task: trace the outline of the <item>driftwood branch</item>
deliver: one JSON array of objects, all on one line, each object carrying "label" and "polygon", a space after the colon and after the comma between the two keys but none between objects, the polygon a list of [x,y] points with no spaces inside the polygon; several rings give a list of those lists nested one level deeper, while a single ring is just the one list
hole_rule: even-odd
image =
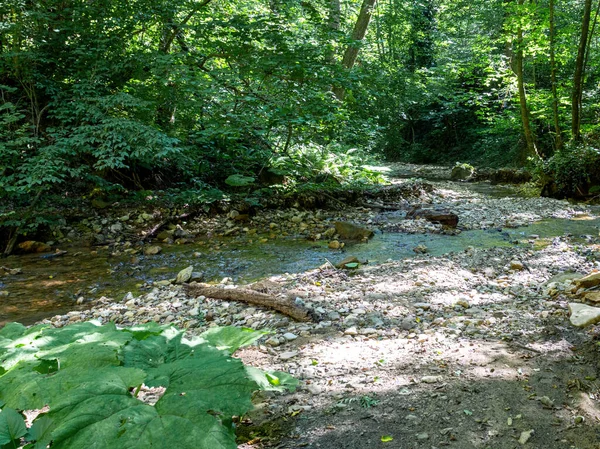
[{"label": "driftwood branch", "polygon": [[142,241],[144,241],[155,237],[159,230],[168,223],[169,223],[170,219],[166,219],[153,226],[150,230],[147,231],[143,234]]},{"label": "driftwood branch", "polygon": [[143,233],[142,237],[142,241],[145,241],[149,239],[154,238],[163,227],[168,224],[172,222],[180,221],[181,220],[194,218],[199,212],[199,210],[193,210],[183,214],[167,218],[158,223],[151,228],[147,231]]},{"label": "driftwood branch", "polygon": [[198,283],[184,285],[184,287],[188,295],[195,297],[200,296],[229,301],[238,301],[273,309],[298,321],[312,321],[313,317],[310,310],[297,304],[292,300],[288,298],[282,298],[248,289],[238,288],[225,288],[208,284]]}]

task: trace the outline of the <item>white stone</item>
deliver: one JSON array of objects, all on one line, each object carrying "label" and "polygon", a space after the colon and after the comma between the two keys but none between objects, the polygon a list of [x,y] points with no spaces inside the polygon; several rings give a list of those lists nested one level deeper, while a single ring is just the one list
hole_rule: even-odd
[{"label": "white stone", "polygon": [[442,379],[442,377],[440,376],[425,376],[420,380],[424,383],[430,383],[428,384],[440,382]]},{"label": "white stone", "polygon": [[298,336],[290,332],[286,333],[282,336],[288,341],[292,341],[299,337]]},{"label": "white stone", "polygon": [[298,355],[298,351],[288,351],[280,354],[280,359],[283,360],[288,360],[297,356]]},{"label": "white stone", "polygon": [[579,303],[569,303],[569,310],[571,314],[570,319],[571,323],[575,326],[579,327],[583,327],[600,322],[600,308],[594,307]]}]

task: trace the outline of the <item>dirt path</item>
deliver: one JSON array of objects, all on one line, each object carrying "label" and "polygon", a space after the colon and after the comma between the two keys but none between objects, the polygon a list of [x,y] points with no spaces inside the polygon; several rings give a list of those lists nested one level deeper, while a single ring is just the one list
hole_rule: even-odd
[{"label": "dirt path", "polygon": [[[413,259],[362,268],[352,275],[334,269],[309,273],[294,279],[297,295],[328,313],[331,319],[314,327],[297,327],[292,330],[301,336],[278,348],[263,346],[244,350],[240,355],[247,363],[289,371],[303,381],[297,393],[268,398],[251,417],[253,425],[241,429],[258,444],[239,447],[318,448],[330,449],[411,448],[503,449],[522,448],[551,449],[600,449],[600,384],[597,378],[600,361],[594,328],[576,329],[568,322],[567,297],[560,291],[571,289],[568,272],[586,273],[598,267],[598,232],[584,243],[574,243],[575,236],[560,236],[541,244],[537,236],[523,236],[523,241],[512,246],[483,249],[472,247],[463,252],[434,257],[425,254]],[[510,221],[507,213],[541,216],[574,217],[581,213],[566,203],[534,199],[512,199],[504,199],[507,209],[481,202],[488,201],[469,186],[440,181],[433,204],[443,202],[475,227],[488,219],[492,226],[503,226],[494,220]]]}]

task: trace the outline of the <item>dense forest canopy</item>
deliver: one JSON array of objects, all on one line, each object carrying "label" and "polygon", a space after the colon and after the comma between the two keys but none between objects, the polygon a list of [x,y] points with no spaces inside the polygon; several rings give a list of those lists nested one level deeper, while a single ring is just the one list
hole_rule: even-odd
[{"label": "dense forest canopy", "polygon": [[570,177],[589,172],[595,159],[600,99],[597,66],[599,62],[597,22],[600,5],[587,0],[362,0],[261,0],[193,0],[177,2],[160,0],[3,0],[0,4],[0,196],[17,204],[30,204],[40,193],[75,180],[80,188],[123,186],[130,189],[165,188],[182,181],[190,188],[221,187],[268,175],[310,180],[325,174],[341,180],[361,176],[352,166],[356,151],[414,162],[467,162],[499,166],[522,164],[529,158],[539,161],[546,173],[570,171]]}]

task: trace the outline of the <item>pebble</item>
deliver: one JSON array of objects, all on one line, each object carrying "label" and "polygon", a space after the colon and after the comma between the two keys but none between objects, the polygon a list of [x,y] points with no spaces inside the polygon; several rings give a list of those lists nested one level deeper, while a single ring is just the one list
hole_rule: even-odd
[{"label": "pebble", "polygon": [[161,247],[157,245],[155,245],[151,246],[145,247],[143,251],[144,255],[155,255],[159,254],[162,250],[162,248]]},{"label": "pebble", "polygon": [[283,338],[288,341],[292,341],[298,338],[298,336],[292,333],[288,332],[284,334],[283,333]]},{"label": "pebble", "polygon": [[322,393],[323,389],[319,386],[314,384],[310,384],[306,386],[307,391],[312,394],[314,395],[318,395]]},{"label": "pebble", "polygon": [[416,326],[416,322],[414,318],[406,318],[402,320],[401,324],[401,328],[405,330],[411,330],[415,328]]},{"label": "pebble", "polygon": [[529,440],[534,433],[534,430],[532,429],[527,431],[522,431],[518,440],[518,441],[521,445],[525,445]]},{"label": "pebble", "polygon": [[288,351],[280,354],[279,357],[282,360],[288,360],[293,358],[297,356],[300,353],[297,351]]},{"label": "pebble", "polygon": [[428,310],[431,308],[431,304],[429,303],[414,303],[414,307],[418,309],[427,310]]},{"label": "pebble", "polygon": [[267,339],[266,344],[273,347],[276,347],[280,345],[279,339],[275,337],[270,337],[272,338]]},{"label": "pebble", "polygon": [[354,336],[358,335],[358,332],[356,327],[348,327],[344,332],[345,335]]},{"label": "pebble", "polygon": [[423,383],[427,383],[429,384],[441,382],[443,378],[441,377],[443,376],[424,376],[420,379]]}]

